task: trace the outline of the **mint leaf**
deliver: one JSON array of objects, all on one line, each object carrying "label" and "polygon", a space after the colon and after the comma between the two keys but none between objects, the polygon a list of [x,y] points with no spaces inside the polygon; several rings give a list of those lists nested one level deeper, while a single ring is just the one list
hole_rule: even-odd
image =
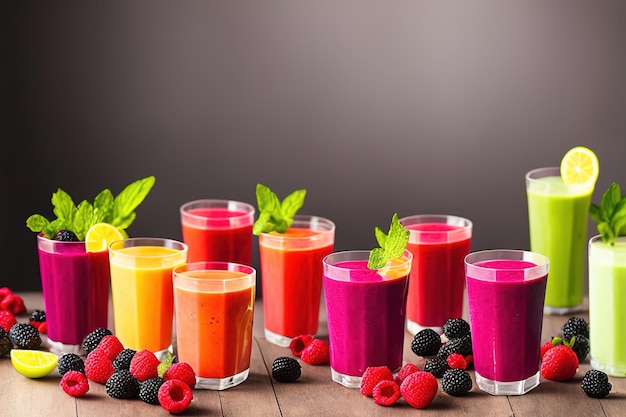
[{"label": "mint leaf", "polygon": [[268,187],[262,184],[258,183],[256,187],[256,196],[259,215],[253,226],[253,234],[257,235],[274,231],[281,233],[285,233],[292,223],[294,217],[300,208],[303,206],[306,195],[306,189],[300,189],[295,191],[290,194],[281,202],[276,194]]},{"label": "mint leaf", "polygon": [[59,218],[69,220],[73,219],[76,207],[71,197],[63,190],[59,188],[56,193],[53,193],[51,202],[54,208],[53,209],[54,214]]},{"label": "mint leaf", "polygon": [[626,197],[621,196],[621,188],[614,181],[604,193],[599,206],[592,203],[590,206],[590,216],[597,224],[596,226],[599,234],[600,234],[604,243],[610,245],[614,245],[616,237],[620,236],[621,229],[626,225]]},{"label": "mint leaf", "polygon": [[112,212],[106,222],[111,224],[123,230],[129,227],[135,219],[135,215],[134,211],[143,201],[155,183],[155,176],[151,176],[138,180],[126,186],[114,200],[113,205]]},{"label": "mint leaf", "polygon": [[34,232],[38,233],[43,231],[47,226],[50,222],[43,216],[39,214],[33,214],[27,219],[26,224],[29,229]]},{"label": "mint leaf", "polygon": [[281,205],[281,210],[285,217],[292,219],[296,214],[299,209],[303,206],[306,195],[306,190],[301,189],[293,192],[284,199]]},{"label": "mint leaf", "polygon": [[381,248],[376,248],[371,251],[368,262],[368,268],[374,270],[384,267],[389,260],[400,257],[403,254],[409,239],[410,232],[399,222],[397,213],[394,213],[389,230],[387,234],[377,227],[375,229],[376,238]]}]

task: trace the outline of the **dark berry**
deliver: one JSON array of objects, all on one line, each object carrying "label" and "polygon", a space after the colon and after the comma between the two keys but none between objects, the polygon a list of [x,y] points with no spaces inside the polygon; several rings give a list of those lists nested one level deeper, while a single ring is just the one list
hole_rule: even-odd
[{"label": "dark berry", "polygon": [[612,384],[609,382],[607,374],[598,370],[592,369],[587,371],[582,380],[581,385],[582,390],[590,397],[595,398],[602,398],[608,395],[612,388]]},{"label": "dark berry", "polygon": [[444,345],[438,350],[437,356],[446,359],[450,354],[454,353],[458,353],[464,356],[471,355],[473,352],[472,345],[471,334],[468,334],[460,338],[451,339]]},{"label": "dark berry", "polygon": [[416,355],[421,356],[432,356],[437,354],[442,345],[441,338],[437,332],[429,328],[421,330],[415,334],[411,343],[411,349]]},{"label": "dark berry", "polygon": [[130,367],[130,363],[136,352],[134,349],[125,348],[116,356],[113,362],[113,365],[116,370],[129,369]]},{"label": "dark berry", "polygon": [[564,340],[569,340],[573,337],[579,334],[589,338],[589,326],[587,322],[583,318],[579,317],[570,317],[562,327],[561,332]]},{"label": "dark berry", "polygon": [[29,320],[31,321],[40,322],[45,322],[46,320],[46,315],[45,311],[35,309],[32,313]]},{"label": "dark berry", "polygon": [[301,375],[301,366],[297,360],[293,358],[287,357],[278,357],[273,361],[272,368],[272,376],[276,381],[281,382],[293,382],[297,380]]},{"label": "dark berry", "polygon": [[134,398],[138,396],[139,390],[139,382],[130,374],[129,370],[125,369],[113,373],[108,379],[105,384],[105,388],[108,395],[113,398],[124,399]]},{"label": "dark berry", "polygon": [[143,401],[147,403],[155,405],[159,405],[158,394],[159,389],[164,382],[163,378],[154,377],[156,378],[150,378],[144,381],[139,382],[139,398]]},{"label": "dark berry", "polygon": [[446,359],[438,357],[430,358],[425,362],[424,371],[432,373],[436,378],[441,378],[444,374],[446,370],[450,369]]},{"label": "dark berry", "polygon": [[588,338],[581,334],[579,334],[574,337],[574,342],[571,347],[576,354],[580,362],[584,361],[587,357],[590,351],[590,343]]},{"label": "dark berry", "polygon": [[470,333],[470,326],[468,322],[461,318],[456,318],[452,319],[449,319],[444,323],[443,328],[444,335],[449,339],[461,338],[465,336]]},{"label": "dark berry", "polygon": [[13,344],[11,340],[8,335],[3,328],[0,327],[0,357],[7,355],[11,350],[13,346]]},{"label": "dark berry", "polygon": [[42,342],[39,331],[33,326],[27,323],[15,323],[11,328],[9,332],[9,337],[15,346],[21,349],[35,349],[39,347]]},{"label": "dark berry", "polygon": [[84,362],[82,358],[76,354],[72,353],[63,353],[59,358],[57,367],[60,375],[64,375],[66,373],[70,371],[75,371],[85,373]]},{"label": "dark berry", "polygon": [[67,230],[59,230],[55,236],[54,240],[61,241],[79,241],[79,240],[75,234],[71,231]]},{"label": "dark berry", "polygon": [[87,355],[88,354],[95,349],[103,338],[108,335],[112,335],[112,332],[110,330],[102,328],[98,328],[88,334],[84,339],[82,343],[82,347],[85,351]]},{"label": "dark berry", "polygon": [[461,396],[466,394],[472,389],[473,383],[470,374],[465,370],[457,368],[446,370],[442,378],[442,387],[443,391],[452,396]]}]

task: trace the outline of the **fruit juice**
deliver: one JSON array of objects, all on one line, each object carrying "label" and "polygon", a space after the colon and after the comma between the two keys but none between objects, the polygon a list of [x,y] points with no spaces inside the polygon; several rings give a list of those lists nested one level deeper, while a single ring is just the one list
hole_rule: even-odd
[{"label": "fruit juice", "polygon": [[623,297],[626,293],[626,237],[618,237],[613,247],[603,243],[599,237],[595,237],[590,240],[589,247],[589,305],[591,352],[591,365],[611,375],[625,377],[626,373],[626,304]]},{"label": "fruit juice", "polygon": [[532,251],[547,256],[550,260],[550,279],[547,285],[545,304],[548,312],[565,313],[582,304],[584,287],[588,216],[594,186],[586,185],[566,185],[558,175],[527,180],[527,189],[530,235],[530,247]]},{"label": "fruit juice", "polygon": [[80,346],[85,336],[98,327],[107,328],[108,315],[109,281],[109,256],[107,251],[97,252],[86,252],[85,242],[64,242],[51,240],[38,235],[38,248],[43,298],[47,324],[47,334],[50,341],[70,345]]}]

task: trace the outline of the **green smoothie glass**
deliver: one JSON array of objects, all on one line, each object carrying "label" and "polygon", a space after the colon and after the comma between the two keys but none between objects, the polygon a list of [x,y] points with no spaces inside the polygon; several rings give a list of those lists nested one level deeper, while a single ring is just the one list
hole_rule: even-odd
[{"label": "green smoothie glass", "polygon": [[526,174],[526,181],[531,251],[546,256],[550,259],[550,278],[547,284],[544,312],[550,314],[567,314],[581,309],[583,301],[588,220],[592,194],[596,183],[576,184],[565,184],[561,178],[559,166],[532,170]]}]

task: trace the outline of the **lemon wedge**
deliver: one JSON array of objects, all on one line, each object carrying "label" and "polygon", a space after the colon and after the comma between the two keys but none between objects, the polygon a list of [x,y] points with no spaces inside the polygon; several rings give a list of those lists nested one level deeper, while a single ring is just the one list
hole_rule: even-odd
[{"label": "lemon wedge", "polygon": [[41,378],[51,373],[56,367],[58,363],[58,356],[52,353],[38,350],[31,350],[11,349],[10,354],[11,360],[14,367],[19,373],[29,378]]},{"label": "lemon wedge", "polygon": [[599,164],[598,159],[594,152],[588,148],[583,146],[578,146],[569,150],[564,156],[561,162],[560,169],[561,176],[565,184],[595,184],[599,174]]},{"label": "lemon wedge", "polygon": [[97,223],[88,230],[85,236],[85,241],[87,252],[99,252],[107,250],[109,244],[114,241],[126,239],[127,235],[116,227],[108,223]]},{"label": "lemon wedge", "polygon": [[377,271],[384,279],[395,279],[404,277],[410,274],[410,263],[406,262],[406,259],[402,258],[395,258],[388,261],[386,265],[382,268]]}]

